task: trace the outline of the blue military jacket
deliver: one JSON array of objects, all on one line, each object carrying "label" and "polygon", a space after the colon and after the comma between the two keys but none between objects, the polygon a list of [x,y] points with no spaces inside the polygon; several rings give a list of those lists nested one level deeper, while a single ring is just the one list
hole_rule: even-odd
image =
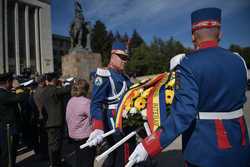
[{"label": "blue military jacket", "polygon": [[[243,115],[239,118],[223,120],[208,120],[199,118],[199,114],[203,112],[215,113],[235,111],[241,109],[246,101],[245,93],[247,86],[247,73],[245,64],[243,60],[240,56],[222,48],[213,45],[209,45],[205,47],[186,55],[176,69],[176,79],[175,94],[169,117],[162,123],[162,129],[154,134],[160,143],[154,145],[160,149],[167,146],[178,136],[182,133],[184,159],[192,164],[203,167],[233,167],[238,166],[245,167],[250,160],[250,149],[248,136],[245,121]],[[150,150],[148,144],[144,144],[145,148]],[[151,137],[148,141],[154,144]],[[156,150],[151,150],[152,153],[158,151]]]},{"label": "blue military jacket", "polygon": [[104,125],[106,125],[110,130],[111,126],[110,122],[109,117],[115,118],[116,114],[116,110],[121,97],[126,91],[131,84],[131,83],[128,77],[122,73],[110,68],[106,69],[102,69],[98,68],[95,74],[93,82],[92,98],[91,105],[91,114],[93,122],[93,127],[94,129],[98,128],[100,129],[104,129]]}]

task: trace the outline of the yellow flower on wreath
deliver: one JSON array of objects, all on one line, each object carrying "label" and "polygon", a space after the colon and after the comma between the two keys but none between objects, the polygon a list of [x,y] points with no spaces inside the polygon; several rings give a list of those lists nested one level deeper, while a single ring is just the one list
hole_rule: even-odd
[{"label": "yellow flower on wreath", "polygon": [[128,111],[132,108],[130,107],[133,107],[133,101],[130,99],[128,99],[125,103],[125,110]]},{"label": "yellow flower on wreath", "polygon": [[151,88],[144,90],[146,91],[143,91],[141,96],[144,98],[146,98],[150,95],[149,94],[153,87],[149,87]]},{"label": "yellow flower on wreath", "polygon": [[143,98],[143,97],[139,97],[135,100],[134,104],[135,108],[140,111],[141,110],[145,108],[146,106],[146,99]]},{"label": "yellow flower on wreath", "polygon": [[173,88],[175,84],[175,79],[171,79],[166,85],[165,87],[167,88],[171,87],[169,88]]},{"label": "yellow flower on wreath", "polygon": [[174,95],[174,90],[168,89],[167,88],[165,92],[166,104],[170,105],[168,104],[172,104],[173,99]]},{"label": "yellow flower on wreath", "polygon": [[140,88],[139,90],[134,90],[133,93],[132,99],[135,99],[140,96],[141,92]]}]

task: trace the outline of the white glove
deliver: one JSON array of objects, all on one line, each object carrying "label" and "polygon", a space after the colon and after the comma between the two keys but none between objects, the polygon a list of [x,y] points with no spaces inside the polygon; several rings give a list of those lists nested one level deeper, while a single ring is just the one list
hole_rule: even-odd
[{"label": "white glove", "polygon": [[75,78],[71,77],[69,78],[67,78],[66,81],[70,82]]},{"label": "white glove", "polygon": [[133,152],[129,158],[129,161],[135,161],[133,162],[138,163],[147,159],[148,155],[148,154],[142,143],[138,144]]},{"label": "white glove", "polygon": [[96,146],[96,145],[101,143],[103,140],[103,136],[102,136],[104,133],[104,131],[99,129],[95,129],[90,135],[87,141],[88,144],[89,142],[89,147]]}]

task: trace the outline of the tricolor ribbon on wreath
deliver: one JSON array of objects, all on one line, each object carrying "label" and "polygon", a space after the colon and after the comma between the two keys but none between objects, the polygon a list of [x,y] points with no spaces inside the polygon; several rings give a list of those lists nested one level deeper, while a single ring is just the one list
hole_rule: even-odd
[{"label": "tricolor ribbon on wreath", "polygon": [[[175,75],[174,71],[170,73],[163,73],[156,76],[154,78],[142,81],[140,83],[133,85],[130,89],[124,96],[119,106],[116,121],[116,127],[121,129],[125,126],[135,126],[132,124],[142,124],[141,122],[147,121],[149,125],[151,132],[153,132],[161,126],[161,122],[166,119],[167,116],[170,111],[170,106],[172,102],[174,94]],[[143,119],[137,119],[136,122],[133,122],[133,117],[136,117],[136,114]]]},{"label": "tricolor ribbon on wreath", "polygon": [[132,137],[137,134],[138,131],[144,127],[148,135],[157,130],[161,126],[161,122],[166,119],[170,111],[170,107],[172,103],[174,95],[175,75],[175,71],[170,73],[162,73],[158,75],[151,79],[147,79],[140,82],[131,86],[129,90],[125,94],[122,99],[119,105],[116,120],[116,125],[115,123],[116,128],[121,129],[121,130],[126,127],[131,127],[138,130],[133,131],[126,136],[120,141],[103,153],[96,158],[97,162],[104,158],[113,151]]}]

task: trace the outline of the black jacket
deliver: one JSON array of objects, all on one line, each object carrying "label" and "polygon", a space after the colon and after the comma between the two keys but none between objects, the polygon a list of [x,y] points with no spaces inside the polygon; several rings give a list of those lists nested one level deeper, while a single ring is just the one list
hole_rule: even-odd
[{"label": "black jacket", "polygon": [[7,124],[6,123],[16,124],[19,117],[18,108],[18,103],[24,101],[27,96],[25,95],[27,94],[22,94],[16,95],[16,94],[4,89],[0,88],[0,123],[1,123]]}]

